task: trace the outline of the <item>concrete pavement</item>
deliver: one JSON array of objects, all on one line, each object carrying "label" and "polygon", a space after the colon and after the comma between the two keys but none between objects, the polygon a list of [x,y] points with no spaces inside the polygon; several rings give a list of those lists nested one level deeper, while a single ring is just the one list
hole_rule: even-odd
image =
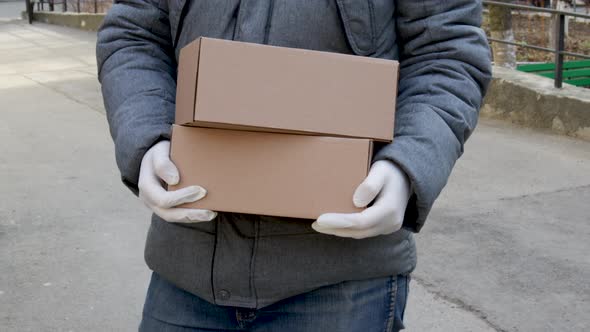
[{"label": "concrete pavement", "polygon": [[[95,36],[91,33],[41,24],[30,26],[20,21],[0,22],[0,222],[0,314],[0,331],[126,331],[136,329],[149,273],[143,262],[142,250],[150,212],[119,183],[95,72],[94,48]],[[588,317],[590,266],[588,236],[590,232],[590,144],[486,121],[468,143],[465,153],[423,232],[417,236],[419,247],[419,266],[414,275],[407,317],[407,331],[581,331],[590,329]]]}]

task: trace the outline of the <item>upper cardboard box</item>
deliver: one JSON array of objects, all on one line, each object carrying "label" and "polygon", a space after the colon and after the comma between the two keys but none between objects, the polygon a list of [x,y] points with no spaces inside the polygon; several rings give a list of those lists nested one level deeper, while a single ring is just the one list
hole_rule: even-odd
[{"label": "upper cardboard box", "polygon": [[176,124],[229,129],[241,129],[261,131],[297,133],[316,135],[366,138],[387,142],[393,139],[394,114],[396,102],[398,71],[398,62],[366,57],[288,48],[208,38],[200,38],[181,49],[178,70],[176,110]]}]

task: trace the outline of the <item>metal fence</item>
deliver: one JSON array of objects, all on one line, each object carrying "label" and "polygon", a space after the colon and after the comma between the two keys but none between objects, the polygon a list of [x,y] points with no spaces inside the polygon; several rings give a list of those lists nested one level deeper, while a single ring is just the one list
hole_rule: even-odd
[{"label": "metal fence", "polygon": [[[483,1],[485,6],[498,6],[508,8],[513,10],[552,14],[557,17],[555,45],[551,48],[497,39],[488,36],[488,40],[493,43],[501,43],[555,54],[554,62],[555,66],[554,75],[554,84],[556,88],[561,88],[563,84],[563,78],[564,56],[570,56],[585,59],[590,59],[589,55],[579,53],[569,52],[565,50],[565,26],[566,16],[590,20],[590,15],[567,11],[552,9],[545,6],[534,6],[515,3],[511,3],[496,1]],[[42,11],[84,12],[97,13],[107,12],[114,0],[26,0],[27,11],[29,12],[29,21],[32,21],[32,14],[33,10]],[[542,4],[546,2],[541,0]]]},{"label": "metal fence", "polygon": [[554,48],[548,48],[535,45],[527,45],[520,43],[507,41],[493,38],[488,36],[488,40],[492,42],[506,44],[524,48],[534,49],[541,51],[554,53],[555,57],[554,61],[555,65],[554,84],[556,88],[561,88],[563,84],[563,77],[564,55],[585,59],[590,59],[589,55],[565,51],[565,26],[566,16],[581,18],[590,20],[590,15],[567,11],[558,10],[554,9],[524,5],[495,1],[483,1],[484,5],[489,6],[498,6],[518,10],[543,13],[546,13],[557,16],[557,23],[555,27],[556,31],[556,35]]}]

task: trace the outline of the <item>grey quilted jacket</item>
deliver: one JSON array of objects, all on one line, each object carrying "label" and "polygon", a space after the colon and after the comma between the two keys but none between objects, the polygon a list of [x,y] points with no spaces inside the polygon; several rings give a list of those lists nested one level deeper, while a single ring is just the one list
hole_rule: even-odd
[{"label": "grey quilted jacket", "polygon": [[146,243],[145,258],[149,267],[176,285],[213,303],[224,305],[259,308],[293,295],[345,280],[355,280],[409,273],[416,265],[416,251],[412,233],[419,231],[424,224],[435,200],[445,185],[456,161],[463,152],[463,145],[476,126],[480,105],[491,76],[489,48],[480,26],[482,7],[478,0],[116,0],[98,34],[97,50],[98,68],[107,116],[116,150],[116,159],[124,183],[136,193],[141,159],[146,151],[157,142],[170,137],[170,126],[174,119],[177,62],[179,51],[186,44],[202,36],[399,60],[401,67],[394,142],[377,148],[374,160],[391,160],[403,168],[411,180],[413,191],[401,230],[390,235],[361,240],[339,238],[314,232],[308,220],[303,220],[223,213],[213,222],[188,225],[168,223],[154,215]]}]

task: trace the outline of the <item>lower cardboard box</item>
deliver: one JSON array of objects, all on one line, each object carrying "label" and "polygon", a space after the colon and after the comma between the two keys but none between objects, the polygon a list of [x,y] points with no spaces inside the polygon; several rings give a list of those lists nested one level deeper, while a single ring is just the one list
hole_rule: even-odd
[{"label": "lower cardboard box", "polygon": [[207,196],[200,201],[182,205],[182,207],[205,209],[217,211],[311,219],[315,219],[320,215],[327,212],[350,213],[362,211],[353,205],[352,198],[355,189],[364,179],[369,171],[372,152],[372,141],[368,139],[358,139],[230,130],[179,126],[175,125],[172,132],[171,147],[171,158],[180,171],[180,184],[168,188],[174,190],[193,185],[199,185],[207,189]]}]

